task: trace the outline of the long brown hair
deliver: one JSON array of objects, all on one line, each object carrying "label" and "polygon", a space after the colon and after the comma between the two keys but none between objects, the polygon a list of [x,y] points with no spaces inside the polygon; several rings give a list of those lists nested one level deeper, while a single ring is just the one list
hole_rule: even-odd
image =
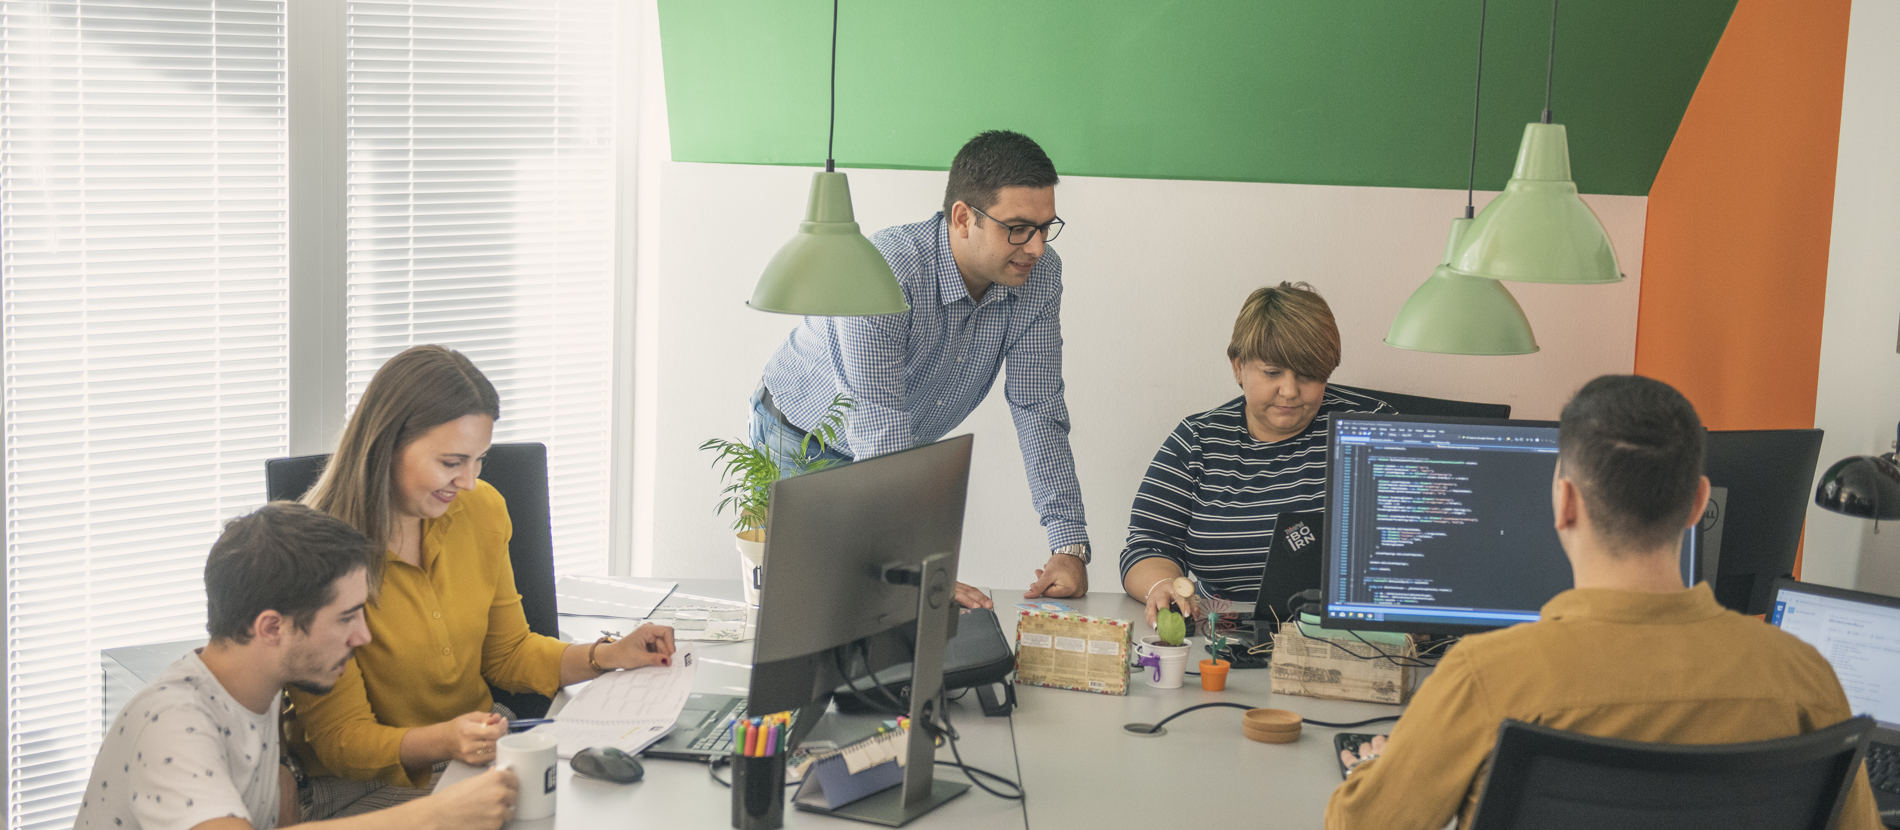
[{"label": "long brown hair", "polygon": [[366,388],[318,482],[300,501],[344,521],[377,545],[386,545],[393,529],[391,501],[396,461],[401,450],[431,429],[465,416],[479,414],[500,419],[499,397],[494,387],[465,355],[440,345],[415,346],[393,357],[379,369]]}]

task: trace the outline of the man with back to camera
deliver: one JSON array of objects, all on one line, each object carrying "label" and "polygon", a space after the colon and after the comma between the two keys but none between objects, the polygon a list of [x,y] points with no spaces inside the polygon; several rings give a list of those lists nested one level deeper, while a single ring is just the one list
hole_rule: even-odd
[{"label": "man with back to camera", "polygon": [[[107,731],[74,827],[116,830],[262,830],[296,822],[295,788],[279,763],[279,707],[285,685],[325,694],[338,679],[354,648],[371,640],[363,615],[385,553],[344,522],[295,502],[276,502],[228,523],[209,553],[205,569],[209,645],[179,659],[129,701]],[[495,830],[512,817],[517,785],[513,772],[495,770],[443,789],[438,794],[375,813],[308,825],[350,830]]]},{"label": "man with back to camera", "polygon": [[[1694,407],[1669,385],[1641,376],[1602,376],[1585,385],[1563,410],[1552,496],[1556,527],[1576,584],[1544,605],[1539,621],[1466,637],[1439,663],[1383,746],[1341,753],[1353,770],[1328,802],[1327,828],[1440,828],[1456,815],[1462,828],[1472,821],[1498,728],[1508,718],[1596,736],[1675,744],[1735,743],[1787,737],[1831,726],[1853,715],[1832,669],[1816,650],[1784,631],[1719,606],[1706,582],[1684,589],[1678,561],[1681,532],[1699,519],[1710,489],[1703,470],[1704,433]],[[1836,827],[1876,830],[1881,827],[1864,767],[1857,771]]]},{"label": "man with back to camera", "polygon": [[[1024,597],[1079,597],[1086,593],[1090,552],[1079,485],[1075,474],[1061,367],[1061,260],[1047,244],[1062,230],[1053,199],[1058,176],[1046,153],[1029,137],[1009,131],[986,131],[967,142],[952,161],[942,212],[922,222],[883,229],[870,238],[891,266],[911,308],[906,313],[859,317],[806,317],[768,361],[762,383],[752,397],[751,442],[791,457],[837,393],[856,399],[841,439],[822,453],[813,441],[810,457],[844,461],[869,458],[940,440],[982,402],[1005,363],[1009,369],[1004,391],[1016,427],[1034,504],[1047,535],[1050,554]],[[956,599],[965,607],[994,607],[987,595],[959,582]]]}]

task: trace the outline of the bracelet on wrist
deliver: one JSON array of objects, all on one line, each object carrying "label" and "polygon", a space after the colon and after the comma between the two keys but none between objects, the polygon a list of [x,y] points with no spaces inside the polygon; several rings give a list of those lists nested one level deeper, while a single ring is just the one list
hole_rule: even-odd
[{"label": "bracelet on wrist", "polygon": [[602,666],[597,662],[596,653],[599,646],[616,642],[614,638],[607,636],[603,636],[589,646],[587,653],[587,661],[589,668],[598,673],[605,673],[611,670]]}]

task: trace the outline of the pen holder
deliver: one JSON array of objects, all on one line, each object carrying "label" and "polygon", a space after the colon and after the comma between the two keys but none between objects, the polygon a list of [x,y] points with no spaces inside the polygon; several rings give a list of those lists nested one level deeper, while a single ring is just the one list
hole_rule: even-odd
[{"label": "pen holder", "polygon": [[766,756],[734,755],[731,759],[732,826],[738,830],[777,830],[782,827],[784,809],[786,765],[783,753]]}]

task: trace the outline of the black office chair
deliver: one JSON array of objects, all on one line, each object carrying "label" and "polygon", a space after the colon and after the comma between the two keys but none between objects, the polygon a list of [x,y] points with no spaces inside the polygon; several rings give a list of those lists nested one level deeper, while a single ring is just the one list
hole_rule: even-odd
[{"label": "black office chair", "polygon": [[[491,446],[479,478],[491,484],[505,500],[513,529],[509,553],[515,581],[530,630],[551,637],[559,637],[553,566],[546,447],[540,443],[500,443]],[[297,500],[315,484],[329,458],[327,454],[266,460],[267,499],[272,500]],[[547,696],[509,692],[490,686],[495,699],[523,718],[542,718],[552,702]]]},{"label": "black office chair", "polygon": [[1401,414],[1446,417],[1465,417],[1509,419],[1512,406],[1506,404],[1494,404],[1460,401],[1419,396],[1354,387],[1337,384],[1328,384],[1333,388],[1370,396],[1385,401]]},{"label": "black office chair", "polygon": [[1746,743],[1707,745],[1656,744],[1589,736],[1511,720],[1502,723],[1472,830],[1575,830],[1611,828],[1622,830],[1820,830],[1834,826],[1853,774],[1859,769],[1874,721],[1865,715],[1801,736]]}]

